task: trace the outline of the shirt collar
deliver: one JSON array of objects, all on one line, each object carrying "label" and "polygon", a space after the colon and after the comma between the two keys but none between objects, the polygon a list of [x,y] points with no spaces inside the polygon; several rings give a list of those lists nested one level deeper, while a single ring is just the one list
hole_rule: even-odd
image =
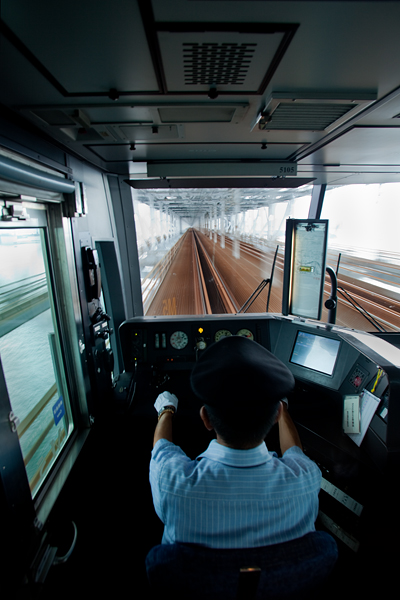
[{"label": "shirt collar", "polygon": [[233,449],[223,445],[219,444],[216,440],[212,440],[205,452],[199,455],[197,459],[205,458],[222,463],[228,466],[239,467],[252,467],[264,464],[272,458],[265,444],[264,443],[254,448],[246,450]]}]

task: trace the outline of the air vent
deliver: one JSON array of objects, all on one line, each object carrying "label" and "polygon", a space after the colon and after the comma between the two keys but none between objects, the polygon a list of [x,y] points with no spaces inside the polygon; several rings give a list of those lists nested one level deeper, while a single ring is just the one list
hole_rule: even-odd
[{"label": "air vent", "polygon": [[184,69],[184,81],[185,85],[203,85],[212,86],[238,85],[242,86],[245,83],[257,45],[252,43],[226,43],[222,44],[214,43],[184,43],[182,46]]},{"label": "air vent", "polygon": [[212,88],[216,88],[218,94],[227,93],[249,93],[260,94],[264,92],[267,85],[278,66],[298,26],[297,24],[239,23],[156,23],[161,62],[160,69],[163,75],[164,93],[174,93],[197,94],[207,92]]},{"label": "air vent", "polygon": [[261,112],[259,116],[258,126],[260,130],[297,130],[330,131],[348,120],[376,100],[376,93],[361,94],[355,93],[353,97],[345,96],[340,97],[337,93],[302,94],[277,92],[270,97],[265,107]]},{"label": "air vent", "polygon": [[277,130],[324,130],[330,125],[342,117],[348,112],[354,109],[354,104],[348,104],[343,105],[327,104],[304,105],[298,104],[280,104],[270,117],[265,117],[264,122],[260,122],[260,129]]}]

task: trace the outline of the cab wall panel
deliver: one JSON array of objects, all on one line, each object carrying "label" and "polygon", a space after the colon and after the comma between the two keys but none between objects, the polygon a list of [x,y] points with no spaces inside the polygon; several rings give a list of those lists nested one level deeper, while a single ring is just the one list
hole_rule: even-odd
[{"label": "cab wall panel", "polygon": [[68,157],[68,163],[73,171],[73,179],[83,183],[85,187],[87,200],[87,215],[77,220],[79,231],[89,231],[94,239],[105,240],[110,240],[114,238],[113,218],[108,201],[105,185],[102,173],[96,169],[84,163],[73,157]]}]

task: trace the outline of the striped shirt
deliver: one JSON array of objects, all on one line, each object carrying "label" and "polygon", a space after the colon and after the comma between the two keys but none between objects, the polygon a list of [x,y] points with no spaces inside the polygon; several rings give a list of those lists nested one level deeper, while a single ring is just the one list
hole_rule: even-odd
[{"label": "striped shirt", "polygon": [[167,440],[161,438],[154,447],[150,464],[150,480],[155,510],[164,525],[162,543],[187,542],[218,548],[234,548],[255,547],[279,543],[300,537],[314,530],[318,511],[318,495],[321,483],[321,473],[315,463],[305,456],[301,449],[295,446],[287,450],[280,459],[275,452],[269,452],[265,444],[249,450],[237,450],[226,447],[213,440],[206,451],[195,460],[191,460],[180,448]]}]

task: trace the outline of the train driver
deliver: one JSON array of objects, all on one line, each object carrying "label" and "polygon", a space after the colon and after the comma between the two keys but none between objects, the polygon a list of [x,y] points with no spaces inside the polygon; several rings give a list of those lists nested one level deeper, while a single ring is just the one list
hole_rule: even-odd
[{"label": "train driver", "polygon": [[[218,548],[235,548],[256,547],[288,541],[302,536],[314,530],[318,509],[318,495],[321,483],[321,474],[315,463],[305,456],[297,430],[290,416],[284,399],[294,387],[294,379],[288,368],[270,352],[256,342],[243,337],[233,336],[224,338],[210,346],[199,359],[191,374],[192,389],[201,402],[200,416],[207,430],[214,429],[216,437],[196,460],[191,460],[172,440],[172,421],[178,406],[178,398],[166,391],[158,397],[155,404],[158,416],[150,467],[150,480],[155,510],[164,525],[162,543],[187,542]],[[267,449],[264,439],[276,421],[278,425],[281,457]]]}]

